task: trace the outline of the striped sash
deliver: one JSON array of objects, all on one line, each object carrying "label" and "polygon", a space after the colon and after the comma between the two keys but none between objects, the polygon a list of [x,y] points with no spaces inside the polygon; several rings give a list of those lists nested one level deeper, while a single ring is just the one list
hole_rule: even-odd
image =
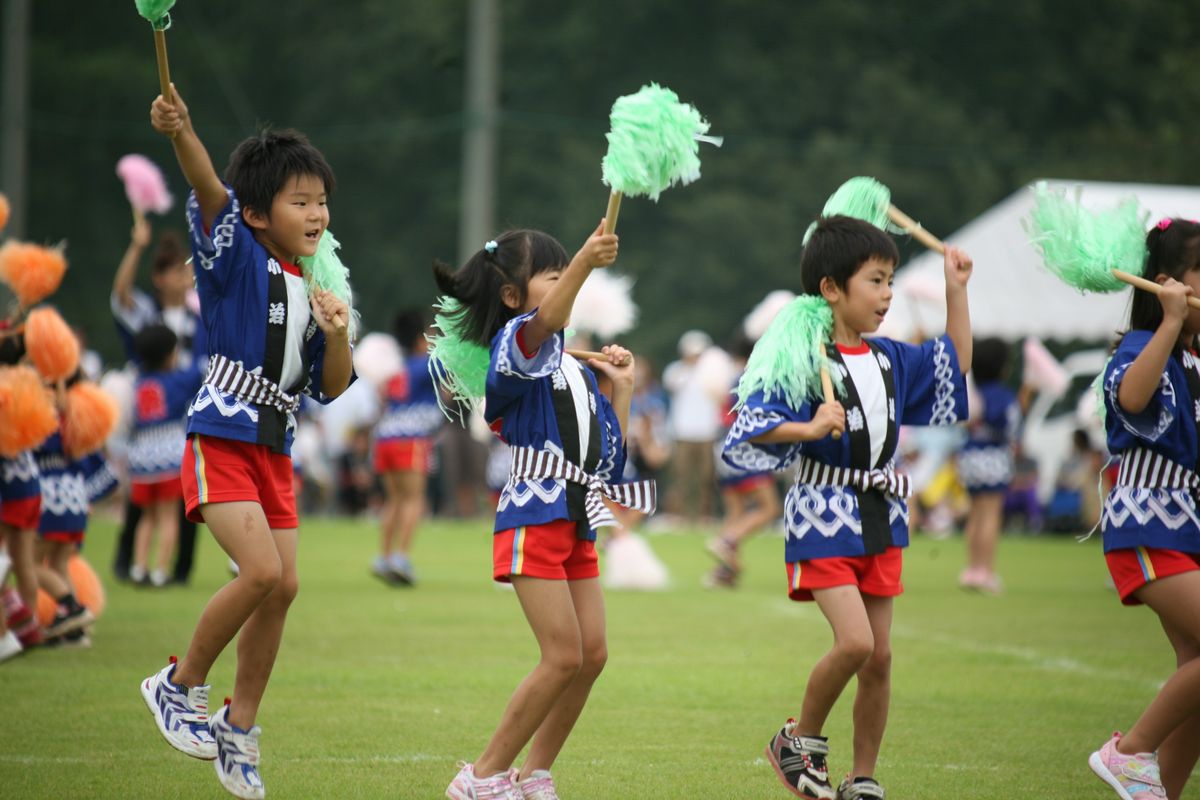
[{"label": "striped sash", "polygon": [[905,498],[912,492],[911,480],[908,475],[897,472],[891,462],[882,467],[870,470],[833,466],[808,458],[801,458],[796,477],[797,484],[836,486],[848,486],[863,490],[875,489],[896,497]]},{"label": "striped sash", "polygon": [[1118,472],[1117,485],[1134,488],[1186,489],[1195,493],[1200,492],[1200,474],[1151,450],[1144,448],[1133,448],[1123,452]]},{"label": "striped sash", "polygon": [[283,413],[295,412],[300,407],[301,399],[299,395],[290,395],[285,392],[274,382],[264,377],[245,370],[242,365],[222,355],[213,355],[210,360],[205,383],[223,392],[231,394],[244,403],[270,406]]},{"label": "striped sash", "polygon": [[621,483],[610,483],[587,473],[579,466],[550,451],[526,447],[515,447],[511,449],[510,480],[539,480],[552,479],[565,480],[584,486],[587,490],[585,505],[588,523],[593,528],[615,526],[617,522],[602,500],[606,497],[624,507],[650,514],[654,512],[656,505],[656,483],[652,480]]}]

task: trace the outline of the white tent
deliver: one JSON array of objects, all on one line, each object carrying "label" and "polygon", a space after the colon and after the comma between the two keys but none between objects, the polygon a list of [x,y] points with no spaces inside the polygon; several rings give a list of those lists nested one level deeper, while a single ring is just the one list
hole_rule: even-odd
[{"label": "white tent", "polygon": [[[980,336],[996,336],[1015,341],[1031,335],[1043,339],[1107,339],[1127,321],[1129,290],[1108,295],[1098,294],[1083,295],[1046,271],[1022,224],[1034,206],[1032,188],[1026,186],[945,239],[949,243],[964,249],[972,256],[976,268],[968,286],[973,334]],[[929,251],[910,261],[897,273],[894,298],[879,334],[906,340],[922,332],[926,337],[945,330],[943,258]],[[1200,219],[1200,187],[1049,180],[1051,188],[1081,189],[1084,206],[1109,209],[1132,194],[1150,214],[1150,223],[1168,215]]]}]

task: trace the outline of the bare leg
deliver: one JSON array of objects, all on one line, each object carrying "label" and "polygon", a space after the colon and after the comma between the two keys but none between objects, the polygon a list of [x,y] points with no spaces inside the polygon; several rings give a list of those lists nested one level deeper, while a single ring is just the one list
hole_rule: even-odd
[{"label": "bare leg", "polygon": [[174,500],[158,501],[154,506],[156,523],[159,533],[156,557],[157,567],[164,575],[170,576],[179,534],[179,527],[178,502]]},{"label": "bare leg", "polygon": [[423,471],[414,470],[397,473],[397,486],[399,490],[399,501],[397,517],[398,552],[405,556],[409,556],[416,529],[424,515],[425,509],[426,475]]},{"label": "bare leg", "polygon": [[[1200,711],[1200,659],[1193,658],[1184,663],[1166,682],[1158,694],[1117,746],[1119,752],[1129,754],[1157,751],[1172,733]],[[1200,618],[1195,611],[1200,605],[1200,570],[1155,580],[1137,590],[1136,596],[1157,613],[1164,627],[1175,636],[1190,638],[1194,642],[1200,642]]]},{"label": "bare leg", "polygon": [[971,566],[981,569],[989,575],[994,574],[997,543],[999,536],[1003,513],[1003,494],[999,492],[989,492],[975,495],[972,500],[971,512],[975,522],[971,552]]},{"label": "bare leg", "polygon": [[153,535],[157,520],[157,509],[154,503],[143,508],[135,529],[134,540],[134,551],[133,566],[146,572],[149,568],[149,556]]},{"label": "bare leg", "polygon": [[204,683],[212,664],[262,602],[276,587],[282,576],[283,568],[277,545],[260,504],[253,502],[205,503],[199,508],[214,537],[227,555],[239,565],[239,574],[212,597],[200,616],[186,654],[177,664],[173,680],[185,687]]},{"label": "bare leg", "polygon": [[783,510],[776,487],[773,482],[758,485],[747,497],[751,502],[747,505],[743,499],[742,511],[732,524],[726,528],[725,536],[735,542],[739,542],[774,521]]},{"label": "bare leg", "polygon": [[800,717],[796,729],[796,735],[820,735],[829,713],[849,681],[865,664],[873,652],[874,642],[871,623],[861,594],[856,586],[839,586],[813,591],[815,600],[833,629],[834,641],[832,649],[817,662],[809,676]]},{"label": "bare leg", "polygon": [[[1183,791],[1200,755],[1200,711],[1196,711],[1172,732],[1158,749],[1159,762],[1162,780],[1168,797],[1182,798]],[[1200,659],[1200,642],[1183,632],[1171,628],[1164,622],[1163,627],[1176,653],[1178,668]]]},{"label": "bare leg", "polygon": [[381,479],[385,493],[385,501],[380,517],[380,558],[387,559],[395,549],[401,501],[399,482],[399,474],[394,471],[388,471],[381,474]]},{"label": "bare leg", "polygon": [[550,580],[516,576],[513,583],[527,620],[539,644],[541,657],[535,669],[521,682],[507,705],[497,728],[483,753],[475,762],[475,775],[488,776],[509,769],[521,750],[543,723],[563,693],[579,674],[582,663],[582,640],[571,592],[566,581]]},{"label": "bare leg", "polygon": [[26,607],[33,611],[37,608],[38,585],[38,575],[35,556],[36,535],[35,531],[17,530],[5,525],[5,538],[13,564],[12,569],[16,577],[17,591]]},{"label": "bare leg", "polygon": [[534,770],[549,770],[562,748],[581,714],[592,687],[602,671],[607,659],[603,594],[598,579],[586,579],[568,582],[582,639],[582,665],[575,678],[560,696],[534,737],[531,748],[520,773],[521,779],[528,778]]},{"label": "bare leg", "polygon": [[[53,598],[57,600],[71,591],[70,586],[61,576],[54,566],[55,543],[47,541],[38,541],[36,550],[35,571],[38,585],[43,589]],[[28,607],[36,612],[36,592],[34,604]]]},{"label": "bare leg", "polygon": [[873,777],[887,721],[890,701],[890,682],[891,660],[890,631],[893,615],[893,597],[862,595],[874,640],[874,647],[871,655],[857,673],[858,685],[853,711],[854,729],[854,758],[852,777]]},{"label": "bare leg", "polygon": [[268,681],[272,672],[281,640],[288,610],[298,591],[298,578],[296,569],[297,529],[271,530],[282,566],[281,579],[253,612],[242,627],[237,646],[237,670],[233,698],[228,717],[230,723],[244,729],[253,725]]}]

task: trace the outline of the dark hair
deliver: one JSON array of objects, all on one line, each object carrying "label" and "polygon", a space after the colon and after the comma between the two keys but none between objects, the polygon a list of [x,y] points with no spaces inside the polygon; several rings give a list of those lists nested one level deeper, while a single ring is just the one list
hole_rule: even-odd
[{"label": "dark hair", "polygon": [[269,217],[273,200],[292,177],[312,176],[322,181],[327,195],[333,195],[336,182],[331,168],[319,150],[311,144],[304,134],[292,129],[274,130],[268,128],[240,143],[232,153],[223,178],[232,188],[243,208],[252,210]]},{"label": "dark hair", "polygon": [[564,269],[570,261],[566,251],[555,238],[543,232],[529,229],[519,229],[506,232],[496,237],[494,253],[482,248],[456,271],[442,262],[434,262],[433,273],[440,292],[459,301],[465,307],[455,322],[463,339],[487,346],[498,331],[518,313],[505,305],[501,297],[502,286],[511,285],[518,290],[521,304],[525,300],[528,281],[538,273]]},{"label": "dark hair", "polygon": [[134,349],[143,368],[151,372],[162,371],[167,365],[176,348],[177,342],[177,335],[168,327],[161,324],[151,324],[138,331],[133,338]]},{"label": "dark hair", "polygon": [[836,215],[820,218],[801,255],[800,266],[802,292],[818,296],[821,292],[820,285],[823,278],[828,277],[844,291],[850,279],[867,260],[875,258],[897,265],[899,260],[898,249],[890,236],[870,223],[851,217]]},{"label": "dark hair", "polygon": [[971,370],[977,385],[989,383],[1002,379],[1008,366],[1010,355],[1009,345],[1002,339],[994,337],[974,339],[972,351],[972,363]]},{"label": "dark hair", "polygon": [[187,251],[184,247],[182,241],[176,232],[167,230],[160,235],[155,253],[152,262],[152,273],[156,275],[175,267],[184,262],[187,257]]},{"label": "dark hair", "polygon": [[423,309],[413,308],[397,313],[392,322],[392,332],[401,346],[411,350],[414,345],[424,334],[429,323],[427,315]]},{"label": "dark hair", "polygon": [[[1152,281],[1160,274],[1182,281],[1184,274],[1191,269],[1200,267],[1200,223],[1174,217],[1164,229],[1157,225],[1151,228],[1146,238],[1146,258],[1143,276]],[[1157,330],[1163,319],[1162,307],[1156,295],[1143,291],[1135,290],[1132,297],[1129,329]]]},{"label": "dark hair", "polygon": [[0,329],[10,334],[0,337],[0,365],[12,366],[18,364],[25,355],[26,351],[23,331],[11,333],[11,325],[6,321],[0,321]]}]

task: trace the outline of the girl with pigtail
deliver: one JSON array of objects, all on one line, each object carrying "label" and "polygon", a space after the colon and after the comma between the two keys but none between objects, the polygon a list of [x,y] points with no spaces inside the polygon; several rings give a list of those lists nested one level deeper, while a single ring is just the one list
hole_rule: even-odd
[{"label": "girl with pigtail", "polygon": [[[627,349],[613,344],[588,357],[586,365],[564,350],[564,334],[576,296],[593,269],[611,265],[617,257],[618,237],[605,233],[603,220],[572,259],[548,233],[513,229],[488,242],[456,272],[439,263],[433,270],[443,296],[435,323],[441,332],[431,337],[430,370],[455,399],[474,402],[484,399],[485,419],[512,450],[509,475],[498,502],[493,542],[493,580],[512,584],[541,650],[538,666],[519,684],[484,752],[472,763],[463,764],[445,794],[455,800],[490,798],[551,800],[557,796],[549,770],[569,735],[606,660],[604,609],[595,547],[596,527],[615,524],[602,498],[647,512],[653,509],[653,484],[615,484],[625,466],[624,436],[633,389],[633,358]],[[611,379],[611,397],[600,393],[594,371]],[[532,738],[532,745],[521,769],[513,769],[513,761]]]}]

